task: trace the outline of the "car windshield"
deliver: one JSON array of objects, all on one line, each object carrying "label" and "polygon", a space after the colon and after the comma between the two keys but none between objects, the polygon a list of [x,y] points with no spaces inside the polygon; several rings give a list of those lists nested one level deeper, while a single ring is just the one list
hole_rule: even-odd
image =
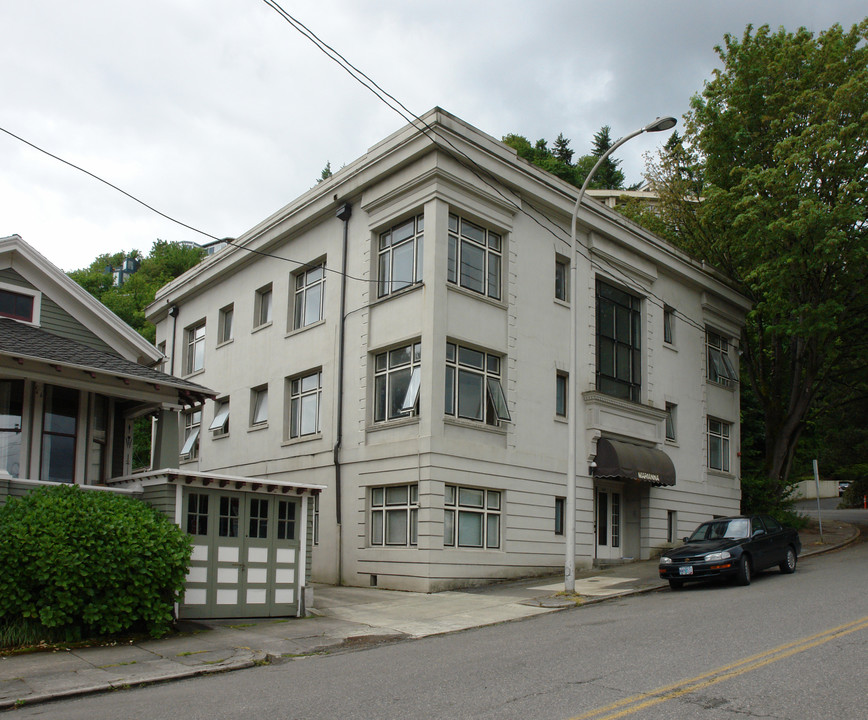
[{"label": "car windshield", "polygon": [[749,521],[745,518],[736,518],[738,519],[710,521],[699,526],[689,538],[690,542],[715,540],[727,538],[728,539],[741,539],[749,537]]}]

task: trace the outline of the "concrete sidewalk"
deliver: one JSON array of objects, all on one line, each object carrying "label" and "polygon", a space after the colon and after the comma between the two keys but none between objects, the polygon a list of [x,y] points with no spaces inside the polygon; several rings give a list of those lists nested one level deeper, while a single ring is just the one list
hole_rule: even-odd
[{"label": "concrete sidewalk", "polygon": [[[306,618],[213,621],[181,624],[181,632],[165,639],[107,646],[20,653],[0,656],[0,710],[78,695],[251,667],[258,664],[282,662],[300,655],[341,651],[385,642],[422,637],[517,620],[616,597],[652,591],[668,586],[658,578],[657,561],[646,561],[577,573],[575,597],[563,597],[563,576],[493,584],[473,589],[426,594],[375,589],[315,585],[315,606]],[[815,530],[801,531],[802,557],[833,550],[857,539],[859,532],[855,527],[841,523],[824,524],[823,539]]]}]

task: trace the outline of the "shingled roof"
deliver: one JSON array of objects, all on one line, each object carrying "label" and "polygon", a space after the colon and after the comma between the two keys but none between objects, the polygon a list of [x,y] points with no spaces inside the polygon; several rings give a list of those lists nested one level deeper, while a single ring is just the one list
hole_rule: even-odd
[{"label": "shingled roof", "polygon": [[19,359],[33,360],[126,379],[137,380],[176,389],[187,402],[191,399],[198,402],[217,396],[214,391],[191,382],[164,373],[113,354],[95,349],[73,340],[55,335],[45,330],[7,318],[0,318],[0,354]]}]

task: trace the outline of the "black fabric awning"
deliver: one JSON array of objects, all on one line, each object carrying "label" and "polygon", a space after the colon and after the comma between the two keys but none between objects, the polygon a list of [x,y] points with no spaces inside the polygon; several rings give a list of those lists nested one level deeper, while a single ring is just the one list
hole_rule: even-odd
[{"label": "black fabric awning", "polygon": [[658,449],[601,437],[597,442],[596,466],[594,470],[594,477],[640,480],[657,485],[674,486],[677,479],[673,462],[666,453]]}]

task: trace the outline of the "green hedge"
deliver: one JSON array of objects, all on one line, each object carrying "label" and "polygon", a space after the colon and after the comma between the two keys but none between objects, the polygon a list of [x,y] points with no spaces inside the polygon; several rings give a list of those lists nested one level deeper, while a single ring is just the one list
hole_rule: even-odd
[{"label": "green hedge", "polygon": [[144,628],[155,638],[166,633],[173,621],[173,604],[181,597],[192,548],[190,538],[161,513],[141,501],[106,491],[84,490],[71,484],[39,488],[23,498],[11,498],[0,510],[0,623],[35,622],[49,629],[65,629],[84,636],[103,635]]}]

